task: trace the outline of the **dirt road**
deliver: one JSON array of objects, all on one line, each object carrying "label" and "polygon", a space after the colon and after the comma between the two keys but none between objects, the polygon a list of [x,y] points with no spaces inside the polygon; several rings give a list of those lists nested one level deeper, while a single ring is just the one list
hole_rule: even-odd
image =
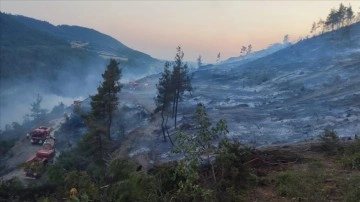
[{"label": "dirt road", "polygon": [[[29,159],[36,154],[36,153],[41,147],[41,145],[37,145],[33,144],[30,143],[29,139],[27,139],[25,133],[24,136],[12,147],[10,153],[11,151],[12,157],[6,162],[8,173],[0,177],[0,180],[6,180],[10,179],[14,177],[18,177],[20,180],[26,184],[27,181],[23,171],[21,167],[21,165]],[[49,124],[47,126],[52,128],[53,129],[50,135],[55,138],[54,134],[61,126],[65,120],[62,116],[62,118],[56,119],[49,121]]]}]

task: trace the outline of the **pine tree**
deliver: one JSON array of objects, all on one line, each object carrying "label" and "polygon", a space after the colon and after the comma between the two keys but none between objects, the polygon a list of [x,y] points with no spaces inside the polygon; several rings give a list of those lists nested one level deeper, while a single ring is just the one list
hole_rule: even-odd
[{"label": "pine tree", "polygon": [[321,33],[319,34],[323,34],[325,32],[326,28],[325,21],[321,19],[319,19],[319,21],[317,23],[317,28],[322,28]]},{"label": "pine tree", "polygon": [[39,95],[41,94],[37,94],[36,100],[32,103],[31,102],[31,107],[30,111],[31,111],[30,117],[32,117],[34,121],[36,121],[37,122],[42,120],[47,112],[47,110],[41,108],[42,96]]},{"label": "pine tree", "polygon": [[188,74],[188,68],[187,64],[184,64],[183,61],[184,54],[180,46],[177,46],[177,51],[173,65],[173,70],[171,76],[172,89],[174,94],[173,99],[173,109],[172,114],[174,118],[174,122],[175,128],[177,127],[177,123],[178,105],[182,98],[185,91],[189,91],[189,93],[192,89],[191,82],[191,78]]},{"label": "pine tree", "polygon": [[346,14],[347,8],[341,3],[340,3],[337,13],[337,18],[338,28],[345,26],[344,25],[344,21],[346,20]]},{"label": "pine tree", "polygon": [[352,9],[351,4],[350,6],[346,8],[346,16],[347,24],[350,25],[355,17],[354,13]]},{"label": "pine tree", "polygon": [[100,85],[97,90],[98,90],[98,94],[91,96],[92,118],[95,121],[101,123],[105,126],[106,130],[107,139],[111,139],[111,133],[110,131],[113,118],[113,112],[117,110],[118,100],[117,94],[121,91],[121,85],[119,82],[121,75],[121,71],[119,67],[119,63],[115,60],[111,59],[109,64],[108,64],[106,69],[102,76],[104,80]]},{"label": "pine tree", "polygon": [[[159,83],[156,85],[158,92],[157,97],[156,95],[155,102],[157,107],[155,111],[157,111],[155,112],[161,111],[162,122],[161,125],[164,141],[166,141],[167,124],[168,118],[168,114],[171,103],[172,99],[173,101],[174,93],[172,89],[171,77],[170,64],[169,62],[166,62],[164,67],[164,71],[159,79]],[[168,135],[171,142],[172,143],[170,136]]]},{"label": "pine tree", "polygon": [[240,50],[240,56],[245,56],[246,55],[247,47],[246,46],[242,46]]},{"label": "pine tree", "polygon": [[317,27],[316,22],[313,22],[312,27],[310,33],[313,33],[313,35],[316,35],[316,31]]},{"label": "pine tree", "polygon": [[337,22],[337,11],[334,9],[332,9],[327,18],[325,22],[325,26],[328,28],[332,27],[331,28],[332,32],[333,31],[335,26]]},{"label": "pine tree", "polygon": [[107,132],[106,127],[91,119],[88,123],[88,128],[89,128],[87,133],[80,144],[80,150],[82,151],[85,158],[90,158],[91,160],[89,166],[88,164],[88,168],[93,174],[93,175],[104,179],[107,164],[112,147],[110,139],[107,138]]},{"label": "pine tree", "polygon": [[217,54],[217,58],[216,61],[217,63],[220,62],[221,55],[220,52]]},{"label": "pine tree", "polygon": [[247,50],[246,55],[250,54],[252,51],[252,45],[250,43],[247,48]]},{"label": "pine tree", "polygon": [[283,38],[283,44],[289,44],[289,36],[287,33]]},{"label": "pine tree", "polygon": [[197,59],[197,63],[199,69],[202,65],[202,57],[200,54],[198,58]]},{"label": "pine tree", "polygon": [[121,75],[121,71],[119,67],[119,63],[112,59],[111,59],[105,71],[102,75],[104,80],[97,89],[98,93],[91,97],[91,106],[92,110],[90,114],[86,117],[87,119],[88,132],[83,139],[80,148],[84,152],[84,156],[92,158],[92,163],[88,166],[92,167],[93,174],[103,180],[109,154],[111,150],[111,134],[110,130],[113,117],[113,112],[117,109],[118,101],[117,94],[121,91],[121,86],[119,82]]}]

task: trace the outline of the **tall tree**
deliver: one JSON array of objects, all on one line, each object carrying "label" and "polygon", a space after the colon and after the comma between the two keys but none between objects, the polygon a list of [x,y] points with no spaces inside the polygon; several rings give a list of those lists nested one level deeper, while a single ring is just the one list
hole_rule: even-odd
[{"label": "tall tree", "polygon": [[107,162],[111,148],[111,134],[110,130],[113,117],[113,112],[117,109],[118,101],[117,95],[121,89],[121,85],[119,82],[121,75],[121,71],[116,60],[111,59],[102,76],[104,80],[97,89],[98,93],[95,95],[91,96],[91,113],[86,117],[87,121],[88,131],[80,145],[80,149],[84,152],[85,157],[91,158],[90,169],[99,180],[104,179]]},{"label": "tall tree", "polygon": [[337,16],[336,16],[337,18],[338,28],[341,27],[345,26],[344,25],[344,21],[346,20],[346,13],[347,9],[341,2],[340,4],[337,12]]},{"label": "tall tree", "polygon": [[113,113],[116,109],[117,111],[118,99],[117,95],[121,90],[122,85],[118,82],[121,76],[121,70],[118,65],[120,64],[115,60],[111,59],[105,71],[102,75],[104,80],[97,89],[98,91],[97,95],[91,96],[92,117],[96,122],[101,123],[105,126],[106,130],[107,138],[111,140],[111,133],[110,131],[112,123],[113,117]]},{"label": "tall tree", "polygon": [[247,48],[247,50],[246,55],[250,54],[252,51],[252,45],[250,43]]},{"label": "tall tree", "polygon": [[107,136],[107,130],[105,126],[98,122],[93,119],[88,122],[88,131],[85,135],[82,140],[79,144],[80,151],[82,151],[81,155],[86,159],[88,164],[87,168],[94,176],[98,177],[97,181],[98,180],[104,179],[105,175],[105,171],[108,163],[110,159],[109,160],[109,155],[111,151],[112,147],[111,141]]},{"label": "tall tree", "polygon": [[197,63],[199,69],[202,65],[202,57],[200,54],[198,58],[197,59]]},{"label": "tall tree", "polygon": [[181,100],[182,100],[184,92],[187,91],[191,92],[192,88],[191,83],[191,78],[188,73],[188,67],[186,63],[184,64],[183,60],[184,54],[179,45],[175,56],[175,60],[173,64],[173,70],[171,76],[172,89],[174,94],[173,99],[173,112],[172,114],[174,118],[174,123],[175,129],[177,126],[178,105]]},{"label": "tall tree", "polygon": [[30,112],[31,111],[30,117],[32,117],[34,121],[36,121],[37,122],[42,120],[47,112],[47,110],[41,108],[41,104],[43,97],[39,94],[37,94],[36,100],[32,103],[31,104]]},{"label": "tall tree", "polygon": [[353,11],[351,5],[350,6],[346,8],[346,17],[347,23],[348,25],[352,23],[354,18],[355,18],[354,12]]},{"label": "tall tree", "polygon": [[[164,67],[164,71],[159,79],[159,83],[156,85],[158,93],[155,99],[155,102],[157,107],[155,111],[157,111],[155,112],[161,111],[162,122],[161,125],[164,141],[166,141],[167,125],[169,110],[172,101],[174,96],[174,93],[172,89],[171,77],[170,64],[169,62],[166,62]],[[172,144],[172,141],[168,133],[169,140],[170,140]]]},{"label": "tall tree", "polygon": [[326,28],[325,21],[321,19],[319,19],[319,21],[317,23],[317,28],[322,28],[321,33],[319,34],[323,34],[325,32]]},{"label": "tall tree", "polygon": [[245,56],[251,53],[252,49],[252,45],[250,44],[247,46],[242,46],[240,50],[240,56]]},{"label": "tall tree", "polygon": [[326,22],[325,20],[325,25],[328,29],[331,28],[331,30],[334,30],[336,24],[338,20],[337,15],[337,11],[335,9],[331,9],[331,10],[328,16],[327,17]]},{"label": "tall tree", "polygon": [[310,33],[312,33],[315,37],[317,28],[316,22],[313,22],[312,27]]},{"label": "tall tree", "polygon": [[216,62],[219,63],[217,62],[221,62],[220,61],[221,56],[220,51],[217,56]]},{"label": "tall tree", "polygon": [[289,42],[289,36],[290,35],[286,34],[283,39],[283,44],[288,44]]},{"label": "tall tree", "polygon": [[240,50],[240,56],[244,56],[246,52],[247,48],[246,46],[242,46]]}]

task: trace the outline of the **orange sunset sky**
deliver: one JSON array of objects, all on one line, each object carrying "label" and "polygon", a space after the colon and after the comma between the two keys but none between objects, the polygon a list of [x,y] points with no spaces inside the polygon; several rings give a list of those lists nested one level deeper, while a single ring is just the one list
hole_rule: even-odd
[{"label": "orange sunset sky", "polygon": [[221,52],[221,60],[234,56],[238,56],[242,45],[252,44],[254,50],[259,50],[265,48],[270,44],[282,41],[284,35],[289,34],[291,41],[295,41],[301,37],[309,36],[312,23],[321,19],[325,19],[331,8],[337,8],[341,2],[347,7],[350,3],[356,15],[360,10],[360,1],[272,1],[171,1],[32,1],[19,1],[1,0],[1,12],[23,15],[41,20],[47,21],[55,25],[64,24],[82,26],[95,29],[103,33],[110,35],[131,48],[144,52],[158,59],[172,60],[175,54],[176,45],[181,45],[185,53],[185,60],[194,61],[201,54],[205,63],[216,61],[217,52]]}]

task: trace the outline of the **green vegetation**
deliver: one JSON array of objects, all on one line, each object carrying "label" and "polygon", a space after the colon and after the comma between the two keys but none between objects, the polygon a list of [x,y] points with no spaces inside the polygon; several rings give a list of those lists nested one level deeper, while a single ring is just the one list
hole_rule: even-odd
[{"label": "green vegetation", "polygon": [[323,189],[322,184],[330,176],[326,176],[326,173],[323,172],[324,166],[321,162],[310,162],[302,170],[298,169],[294,170],[288,170],[280,173],[274,178],[276,188],[278,192],[281,196],[296,197],[303,199],[306,201],[326,201],[326,197],[329,193],[326,192],[329,190]]},{"label": "green vegetation", "polygon": [[[247,147],[236,141],[232,141],[226,138],[221,138],[228,132],[226,121],[220,119],[213,127],[204,105],[198,104],[193,117],[193,129],[186,131],[176,131],[174,152],[182,155],[180,160],[155,166],[147,171],[142,170],[142,166],[135,163],[132,159],[120,158],[112,159],[105,155],[110,153],[103,143],[103,156],[97,155],[101,150],[94,144],[98,144],[100,140],[96,134],[97,130],[84,136],[83,140],[70,151],[64,152],[57,159],[55,165],[51,165],[46,168],[46,174],[38,182],[26,187],[16,178],[0,182],[0,199],[7,201],[69,201],[291,201],[295,200],[308,201],[342,201],[357,202],[360,195],[360,181],[359,162],[360,140],[344,143],[340,141],[335,131],[326,130],[320,136],[320,142],[305,144],[301,147],[283,146],[258,150]],[[106,140],[106,134],[103,130],[101,140]],[[76,194],[69,193],[71,189],[76,189]],[[89,141],[90,135],[96,137]],[[220,141],[218,145],[212,143]],[[70,118],[68,124],[72,122]]]},{"label": "green vegetation", "polygon": [[121,70],[118,65],[120,64],[112,58],[107,66],[107,68],[102,76],[104,80],[100,85],[97,90],[98,90],[98,94],[91,96],[91,105],[92,111],[88,119],[90,122],[105,126],[106,134],[107,138],[111,141],[110,131],[113,118],[113,114],[116,109],[117,111],[118,99],[117,95],[120,91],[122,86],[119,82],[121,75]]},{"label": "green vegetation", "polygon": [[[0,201],[131,201],[274,201],[360,201],[360,140],[345,143],[341,141],[335,131],[326,130],[321,134],[319,143],[310,143],[300,146],[280,146],[258,150],[243,145],[239,142],[225,138],[228,131],[226,120],[220,119],[214,125],[207,113],[204,105],[198,104],[191,122],[187,124],[186,130],[177,130],[177,123],[178,106],[185,92],[192,89],[190,76],[188,74],[187,65],[182,62],[184,54],[179,46],[173,63],[165,63],[164,71],[157,86],[158,93],[156,99],[157,111],[161,111],[161,125],[164,141],[168,136],[173,146],[173,152],[178,155],[174,161],[154,166],[148,170],[143,170],[142,166],[127,158],[113,158],[111,155],[115,146],[111,139],[111,127],[114,120],[113,114],[117,109],[119,101],[117,95],[121,90],[121,84],[118,82],[121,76],[121,70],[117,61],[111,59],[102,77],[104,81],[99,85],[97,95],[91,96],[91,110],[88,114],[75,107],[75,115],[66,118],[65,123],[59,131],[71,133],[73,128],[83,127],[87,129],[78,144],[73,146],[71,150],[62,152],[55,164],[46,167],[46,174],[39,181],[27,187],[19,180],[15,178],[0,182]],[[44,119],[46,113],[39,107],[42,100],[39,94],[32,106],[32,121]],[[1,158],[10,154],[6,153],[13,145],[13,141],[3,141],[0,146]],[[174,118],[175,138],[170,139],[167,123],[169,115]],[[23,130],[23,126],[15,123],[4,132]],[[51,113],[61,113],[65,107],[60,103]],[[251,52],[251,46],[243,48],[243,53]],[[262,82],[266,82],[267,78],[254,74]],[[340,21],[332,26],[342,26]],[[199,66],[201,66],[201,57],[199,57]]]},{"label": "green vegetation", "polygon": [[342,160],[345,167],[349,169],[358,170],[360,170],[360,139],[356,139],[354,143],[347,147],[344,152],[344,156]]},{"label": "green vegetation", "polygon": [[42,121],[44,121],[45,116],[47,112],[47,110],[41,108],[42,96],[39,95],[41,94],[37,94],[36,102],[35,100],[31,105],[31,110],[30,108],[31,114],[28,116],[32,117],[35,122],[40,123]]},{"label": "green vegetation", "polygon": [[322,143],[320,148],[324,151],[327,152],[328,155],[332,155],[339,154],[343,152],[343,149],[340,143],[340,140],[336,132],[331,130],[325,129],[323,134],[320,135],[320,140]]},{"label": "green vegetation", "polygon": [[191,92],[192,88],[191,83],[191,78],[188,74],[188,67],[186,63],[184,64],[183,60],[184,54],[180,46],[178,46],[176,50],[177,50],[175,57],[175,60],[173,64],[173,69],[171,73],[171,86],[170,91],[173,96],[172,108],[172,116],[174,119],[174,125],[175,129],[177,128],[177,124],[178,106],[179,102],[182,100],[184,92],[187,91]]},{"label": "green vegetation", "polygon": [[342,201],[357,202],[360,198],[360,173],[353,173],[347,174],[339,170],[334,170],[337,166],[333,167],[325,164],[330,162],[322,161],[315,161],[291,168],[285,171],[271,175],[271,178],[275,183],[276,190],[279,195],[290,199],[295,198],[302,201]]},{"label": "green vegetation", "polygon": [[121,89],[121,85],[119,82],[121,75],[121,71],[119,67],[119,63],[113,59],[111,59],[104,73],[102,76],[104,80],[98,88],[98,93],[91,97],[91,110],[90,114],[86,116],[86,119],[88,130],[79,146],[79,148],[84,157],[92,160],[88,166],[99,181],[103,181],[105,176],[105,170],[106,164],[109,158],[109,155],[112,149],[111,136],[111,128],[114,112],[117,108],[118,102],[118,94]]},{"label": "green vegetation", "polygon": [[[160,111],[162,119],[161,125],[164,141],[166,141],[166,133],[169,138],[172,144],[173,144],[167,129],[168,118],[171,113],[171,117],[174,118],[174,128],[177,129],[177,119],[179,102],[183,99],[183,95],[186,91],[191,92],[192,88],[191,83],[191,78],[188,73],[188,69],[187,64],[184,64],[183,60],[184,54],[179,45],[177,48],[177,52],[175,56],[175,60],[173,63],[165,62],[164,69],[162,74],[156,87],[158,92],[155,101],[156,106],[155,113]],[[170,67],[172,64],[172,71],[170,71]],[[173,108],[170,113],[170,107]]]},{"label": "green vegetation", "polygon": [[332,31],[352,24],[357,22],[360,19],[356,19],[351,4],[347,7],[340,3],[339,8],[337,9],[331,9],[331,10],[327,17],[325,21],[321,19],[317,22],[313,22],[310,33],[312,33],[316,35],[318,29],[321,28],[322,29],[320,33],[321,34],[327,31]]},{"label": "green vegetation", "polygon": [[[168,120],[170,107],[171,105],[171,101],[173,100],[173,96],[171,90],[171,73],[169,68],[170,64],[170,63],[166,62],[164,67],[164,71],[159,79],[159,83],[156,85],[158,93],[155,99],[155,103],[157,107],[155,110],[155,112],[161,111],[161,116],[162,120],[161,125],[164,141],[166,141],[166,135],[168,132],[167,124]],[[168,133],[168,136],[171,142],[173,141],[171,139]]]}]

